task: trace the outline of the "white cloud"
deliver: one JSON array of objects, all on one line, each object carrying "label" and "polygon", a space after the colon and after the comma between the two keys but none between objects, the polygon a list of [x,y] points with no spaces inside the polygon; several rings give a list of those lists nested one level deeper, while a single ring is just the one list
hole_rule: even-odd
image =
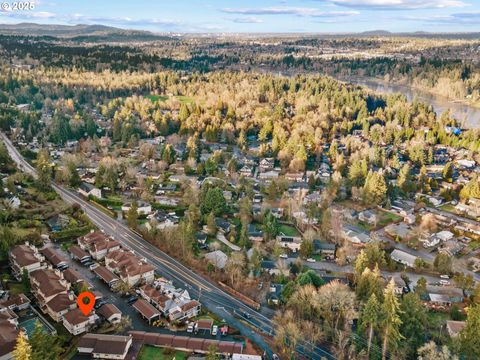
[{"label": "white cloud", "polygon": [[409,10],[431,8],[445,8],[466,6],[468,4],[460,0],[321,0],[345,7],[360,8],[389,9],[398,10]]},{"label": "white cloud", "polygon": [[229,20],[235,23],[245,23],[256,24],[265,22],[261,19],[253,16],[247,16],[245,17],[241,17],[230,19]]},{"label": "white cloud", "polygon": [[360,14],[358,11],[323,11],[316,8],[304,7],[296,7],[280,6],[278,7],[250,8],[225,8],[221,9],[222,12],[235,14],[250,15],[293,15],[307,17],[325,17],[346,16],[351,16]]},{"label": "white cloud", "polygon": [[473,25],[477,26],[480,22],[480,12],[473,12],[469,13],[457,13],[445,15],[419,16],[413,16],[405,17],[406,20],[410,20],[428,23],[443,25]]}]

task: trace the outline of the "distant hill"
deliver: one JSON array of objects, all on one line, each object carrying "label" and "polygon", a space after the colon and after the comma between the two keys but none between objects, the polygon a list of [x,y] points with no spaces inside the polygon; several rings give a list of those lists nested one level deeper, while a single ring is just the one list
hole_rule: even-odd
[{"label": "distant hill", "polygon": [[36,36],[51,36],[59,38],[66,38],[73,41],[86,41],[90,42],[113,41],[143,41],[168,39],[168,36],[158,35],[147,31],[133,30],[129,30],[101,25],[49,25],[30,23],[22,23],[18,24],[0,24],[0,35],[7,35]]}]

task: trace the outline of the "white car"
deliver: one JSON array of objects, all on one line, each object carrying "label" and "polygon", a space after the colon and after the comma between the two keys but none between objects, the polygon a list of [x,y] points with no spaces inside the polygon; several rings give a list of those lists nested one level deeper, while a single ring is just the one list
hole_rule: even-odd
[{"label": "white car", "polygon": [[444,279],[448,280],[449,278],[449,276],[447,275],[440,275],[441,280],[442,279]]},{"label": "white car", "polygon": [[218,326],[216,325],[215,324],[212,328],[211,336],[212,334],[212,336],[216,336],[218,332]]},{"label": "white car", "polygon": [[89,269],[92,271],[101,265],[97,264],[99,263],[95,263],[91,265],[90,264]]},{"label": "white car", "polygon": [[306,261],[311,263],[315,263],[317,261],[313,258],[307,258],[307,260]]},{"label": "white car", "polygon": [[288,259],[288,255],[286,254],[282,254],[278,256],[283,259]]},{"label": "white car", "polygon": [[193,323],[188,324],[187,331],[187,333],[193,333],[194,329],[194,325],[196,325],[192,322]]}]

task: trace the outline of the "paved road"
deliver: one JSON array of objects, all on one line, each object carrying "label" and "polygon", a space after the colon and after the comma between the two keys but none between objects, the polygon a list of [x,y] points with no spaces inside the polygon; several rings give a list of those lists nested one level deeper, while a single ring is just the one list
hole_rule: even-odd
[{"label": "paved road", "polygon": [[[86,214],[97,227],[113,237],[138,255],[145,258],[151,264],[155,266],[158,274],[174,282],[175,286],[187,288],[192,297],[196,297],[211,312],[224,319],[261,348],[271,357],[272,351],[261,334],[270,335],[274,333],[271,318],[249,307],[168,255],[146,241],[123,224],[112,218],[85,200],[77,193],[52,182],[52,186],[65,202],[71,204],[76,203],[80,205]],[[4,133],[0,132],[0,136],[3,140],[12,158],[24,172],[36,177],[36,171],[23,157]],[[334,359],[333,355],[315,345],[312,357],[316,359],[323,357]],[[241,320],[242,315],[238,316],[234,314],[248,314]],[[303,353],[300,347],[298,352]],[[244,323],[250,323],[251,327]],[[252,330],[253,326],[257,331]]]}]

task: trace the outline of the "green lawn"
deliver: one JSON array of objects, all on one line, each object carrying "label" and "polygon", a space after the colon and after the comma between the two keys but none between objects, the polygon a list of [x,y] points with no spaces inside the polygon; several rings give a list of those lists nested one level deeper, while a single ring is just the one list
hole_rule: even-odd
[{"label": "green lawn", "polygon": [[296,228],[295,227],[283,224],[282,223],[279,227],[279,232],[282,233],[287,236],[300,236],[300,234]]},{"label": "green lawn", "polygon": [[403,218],[394,214],[387,212],[383,211],[379,211],[379,217],[380,217],[379,221],[379,225],[381,226],[385,226],[393,222],[397,222],[402,220]]},{"label": "green lawn", "polygon": [[152,102],[156,102],[160,101],[163,102],[167,100],[168,98],[168,96],[162,95],[149,95],[145,97],[149,98]]},{"label": "green lawn", "polygon": [[[147,95],[149,96],[145,96],[153,102],[156,102],[161,101],[159,102],[164,102],[170,97],[163,95]],[[194,102],[194,99],[188,96],[175,96],[176,99],[180,102],[186,104],[190,104]]]},{"label": "green lawn", "polygon": [[180,360],[187,360],[188,354],[184,352],[171,350],[172,349],[165,349],[148,345],[142,346],[142,348],[138,356],[138,360],[173,360],[171,359]]}]

